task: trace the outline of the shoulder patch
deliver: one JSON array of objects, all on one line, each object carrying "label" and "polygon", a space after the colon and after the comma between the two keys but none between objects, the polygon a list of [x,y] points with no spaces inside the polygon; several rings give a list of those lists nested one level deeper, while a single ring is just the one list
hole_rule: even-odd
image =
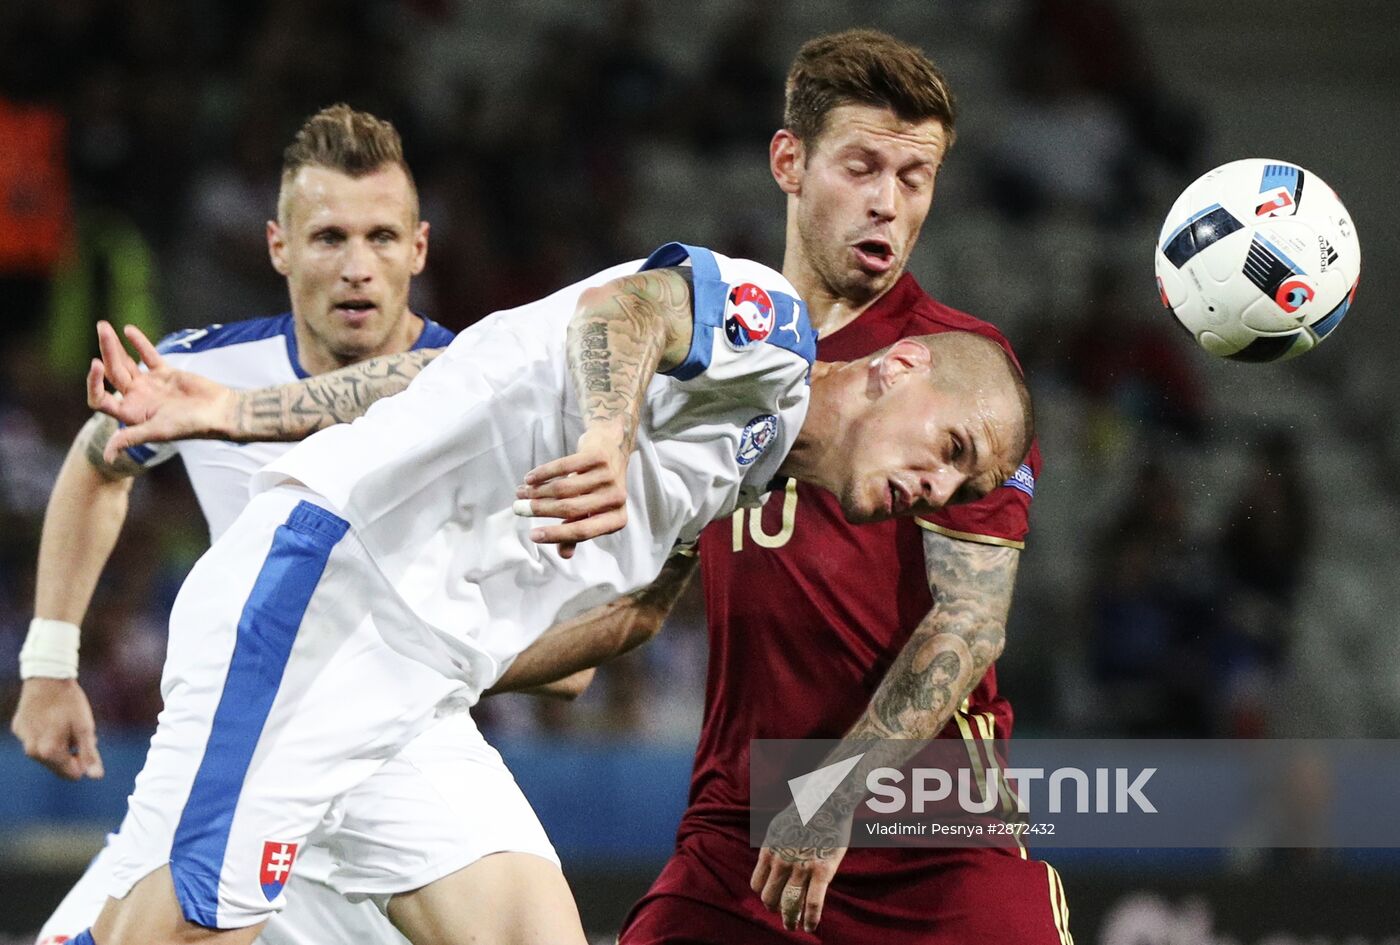
[{"label": "shoulder patch", "polygon": [[774,440],[777,432],[777,416],[770,414],[755,416],[745,426],[741,434],[736,460],[740,466],[748,466],[760,457]]},{"label": "shoulder patch", "polygon": [[723,327],[725,338],[730,347],[736,351],[768,338],[774,327],[775,316],[773,302],[767,291],[754,283],[742,283],[733,287],[726,298],[723,319]]}]

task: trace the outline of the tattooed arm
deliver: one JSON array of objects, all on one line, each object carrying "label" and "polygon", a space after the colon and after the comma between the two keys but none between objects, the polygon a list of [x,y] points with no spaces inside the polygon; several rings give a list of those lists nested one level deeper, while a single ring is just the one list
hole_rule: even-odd
[{"label": "tattooed arm", "polygon": [[941,731],[1001,653],[1020,552],[1012,548],[961,540],[926,531],[924,535],[925,562],[934,604],[889,668],[868,707],[824,763],[829,764],[864,752],[863,757],[819,813],[804,826],[791,808],[779,815],[770,827],[751,884],[770,910],[782,910],[785,927],[813,929],[819,920],[825,892],[846,850],[850,814],[865,795],[866,774],[878,767],[900,767]]},{"label": "tattooed arm", "polygon": [[639,272],[582,292],[568,329],[567,346],[568,368],[588,432],[606,430],[614,432],[624,456],[631,451],[646,388],[658,370],[670,370],[682,364],[691,343],[692,327],[690,273],[688,269],[664,269]]},{"label": "tattooed arm", "polygon": [[659,269],[635,273],[583,291],[568,327],[566,353],[568,370],[585,424],[574,454],[542,465],[528,473],[518,493],[522,515],[563,519],[560,524],[535,528],[530,535],[535,542],[558,544],[561,557],[571,557],[578,542],[618,531],[627,523],[625,477],[646,390],[656,372],[680,366],[689,350],[692,332],[690,273],[688,269]]},{"label": "tattooed arm", "polygon": [[848,734],[852,738],[931,739],[941,731],[1004,648],[1006,627],[1020,552],[1012,548],[950,538],[931,531],[924,531],[925,565],[935,606],[915,630],[883,680],[867,710]]},{"label": "tattooed arm", "polygon": [[521,653],[487,694],[515,691],[535,691],[559,681],[575,680],[580,672],[591,673],[593,668],[650,640],[656,635],[694,573],[698,559],[691,552],[676,552],[670,556],[655,580],[647,586],[615,600],[595,607],[571,619],[557,623]]},{"label": "tattooed arm", "polygon": [[[97,414],[82,428],[69,451],[56,480],[44,517],[36,574],[35,617],[80,626],[125,519],[133,477],[146,469],[122,453],[110,463],[103,458],[103,447],[117,425],[111,418]],[[38,676],[23,680],[19,702],[11,726],[26,754],[65,778],[102,777],[91,708],[76,679]]]},{"label": "tattooed arm", "polygon": [[[97,325],[102,362],[94,362],[88,377],[88,405],[124,423],[107,442],[104,455],[111,462],[131,445],[206,437],[241,442],[298,440],[329,426],[357,418],[376,400],[399,392],[444,349],[423,349],[370,359],[333,372],[274,387],[237,391],[201,376],[169,367],[156,349],[140,331],[128,325],[126,332],[148,370],[143,373],[121,344],[111,326],[104,322]],[[117,393],[107,393],[102,380],[110,381]]]},{"label": "tattooed arm", "polygon": [[444,348],[412,351],[370,359],[333,372],[308,378],[301,382],[254,390],[241,390],[234,393],[231,422],[225,438],[240,441],[299,440],[327,427],[359,418],[375,401],[401,392]]},{"label": "tattooed arm", "polygon": [[698,563],[694,550],[675,550],[651,584],[611,602],[603,604],[555,625],[522,652],[485,696],[516,692],[568,700],[577,699],[592,681],[596,667],[631,650],[655,637],[689,583]]}]

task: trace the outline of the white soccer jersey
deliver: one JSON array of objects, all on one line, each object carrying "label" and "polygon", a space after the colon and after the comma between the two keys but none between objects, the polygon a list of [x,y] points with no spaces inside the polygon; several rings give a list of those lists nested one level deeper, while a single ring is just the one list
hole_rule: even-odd
[{"label": "white soccer jersey", "polygon": [[[298,361],[291,314],[175,332],[157,346],[169,364],[235,388],[254,388],[293,382],[308,376]],[[257,940],[264,945],[307,945],[330,940],[370,942],[386,945],[405,942],[370,902],[348,902],[325,884],[334,866],[324,848],[307,846],[297,861],[296,878],[289,890],[294,906],[288,913],[277,917]],[[249,502],[249,482],[254,472],[291,449],[293,443],[254,443],[242,445],[208,439],[130,448],[127,455],[142,465],[153,466],[177,454],[181,456],[214,540],[224,533]],[[114,866],[110,846],[101,851],[41,930],[39,942],[66,941],[91,924],[112,892]],[[415,349],[446,347],[454,337],[448,329],[426,318]]]},{"label": "white soccer jersey", "polygon": [[[194,373],[236,389],[251,389],[295,382],[310,376],[299,366],[292,315],[286,314],[173,333],[157,345],[169,366]],[[277,442],[239,444],[212,440],[189,440],[175,443],[133,447],[127,451],[130,458],[146,466],[155,465],[177,454],[181,457],[210,530],[211,542],[223,533],[249,501],[249,481],[255,472],[288,451],[293,444]],[[427,318],[414,349],[444,347],[452,342],[452,332]]]},{"label": "white soccer jersey", "polygon": [[[378,403],[357,422],[319,432],[254,477],[255,493],[291,479],[302,483],[347,519],[386,578],[431,631],[409,627],[391,644],[466,682],[473,698],[492,684],[515,656],[552,624],[652,581],[676,541],[693,541],[707,523],[765,495],[804,420],[815,339],[803,305],[781,275],[762,265],[671,243],[643,262],[612,268],[527,306],[494,314],[466,331],[399,396]],[[566,366],[566,328],[582,290],[638,270],[686,263],[693,269],[694,339],[684,364],[651,382],[628,474],[628,525],[620,532],[579,546],[572,560],[528,539],[533,521],[512,514],[515,490],[531,467],[573,453],[584,426]]]}]

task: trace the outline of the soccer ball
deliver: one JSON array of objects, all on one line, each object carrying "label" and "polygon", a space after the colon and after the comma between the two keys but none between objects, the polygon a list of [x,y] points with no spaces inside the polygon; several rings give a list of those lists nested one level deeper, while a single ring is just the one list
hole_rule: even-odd
[{"label": "soccer ball", "polygon": [[1258,362],[1286,360],[1310,351],[1334,330],[1346,314],[1354,297],[1360,270],[1359,241],[1350,216],[1332,189],[1313,173],[1281,160],[1247,159],[1224,164],[1199,178],[1181,194],[1166,217],[1155,251],[1156,278],[1162,301],[1201,346],[1211,354],[1239,361]]}]

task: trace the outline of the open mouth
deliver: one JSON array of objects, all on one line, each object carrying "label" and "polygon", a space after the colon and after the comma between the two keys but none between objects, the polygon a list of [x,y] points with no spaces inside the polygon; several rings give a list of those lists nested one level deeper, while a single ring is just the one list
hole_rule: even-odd
[{"label": "open mouth", "polygon": [[335,303],[333,310],[344,317],[353,324],[359,324],[366,320],[377,308],[374,302],[366,299],[350,299]]},{"label": "open mouth", "polygon": [[892,516],[901,512],[908,504],[907,499],[903,491],[897,483],[890,481],[887,484],[888,497],[887,500],[887,513]]},{"label": "open mouth", "polygon": [[893,250],[889,243],[882,240],[864,240],[854,245],[854,250],[859,264],[862,268],[874,272],[885,272],[893,265],[894,259]]}]

